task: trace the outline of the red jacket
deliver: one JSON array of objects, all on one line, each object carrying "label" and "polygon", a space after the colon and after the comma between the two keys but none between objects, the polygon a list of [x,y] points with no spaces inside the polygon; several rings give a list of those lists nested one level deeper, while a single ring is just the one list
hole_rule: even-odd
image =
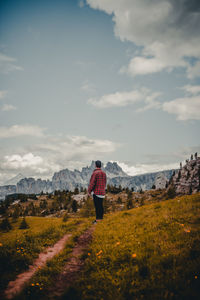
[{"label": "red jacket", "polygon": [[94,170],[91,177],[89,186],[88,187],[88,192],[89,194],[93,191],[95,195],[105,195],[106,183],[106,173],[104,172],[99,168],[98,168]]}]

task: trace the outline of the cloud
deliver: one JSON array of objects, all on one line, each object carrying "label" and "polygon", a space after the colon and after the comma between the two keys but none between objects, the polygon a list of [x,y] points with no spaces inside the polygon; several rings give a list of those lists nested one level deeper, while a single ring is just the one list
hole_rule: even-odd
[{"label": "cloud", "polygon": [[0,53],[0,72],[5,73],[9,73],[13,71],[17,71],[16,70],[20,71],[25,70],[22,67],[16,64],[17,60],[15,58],[11,57],[8,56],[2,53]]},{"label": "cloud", "polygon": [[200,120],[200,96],[192,96],[194,97],[189,97],[179,98],[172,101],[163,103],[163,107],[162,105],[163,110],[168,112],[169,113],[174,114],[177,116],[177,120],[185,121],[186,120]]},{"label": "cloud", "polygon": [[[87,0],[88,5],[92,8],[100,10],[112,16],[114,27],[115,36],[121,39],[121,41],[130,41],[142,49],[139,55],[132,57],[128,65],[120,70],[134,76],[148,74],[158,72],[165,70],[170,71],[178,67],[185,67],[189,78],[200,76],[199,70],[200,48],[199,30],[200,24],[200,2],[188,0],[131,0],[112,0],[108,1],[104,0]],[[197,61],[192,67],[187,58],[195,58]]]},{"label": "cloud", "polygon": [[124,172],[131,176],[134,176],[147,173],[158,172],[164,170],[166,170],[175,169],[179,167],[179,163],[160,164],[136,164],[132,166],[127,165],[126,163],[117,161],[118,165],[122,168]]},{"label": "cloud", "polygon": [[149,89],[145,88],[139,88],[141,89],[137,89],[127,92],[117,92],[110,94],[103,95],[102,97],[98,98],[91,98],[88,100],[88,104],[90,104],[98,108],[120,107],[122,107],[130,105],[139,102],[144,101],[148,104],[149,108],[155,106],[155,101],[153,105],[153,100],[158,97],[161,93],[152,93]]},{"label": "cloud", "polygon": [[7,111],[16,110],[16,107],[11,104],[4,104],[2,108],[0,109],[3,111]]},{"label": "cloud", "polygon": [[96,87],[90,82],[88,81],[90,80],[85,80],[82,84],[81,89],[86,92],[90,93],[94,93],[96,91]]},{"label": "cloud", "polygon": [[105,153],[109,153],[115,151],[120,145],[109,140],[99,139],[91,139],[87,137],[83,136],[72,136],[63,136],[59,138],[55,137],[47,137],[44,143],[37,145],[37,151],[48,152],[53,155],[59,156],[59,160],[75,160],[76,158],[80,159],[84,159],[98,155],[104,155]]},{"label": "cloud", "polygon": [[200,94],[200,85],[186,85],[180,88],[182,89],[190,94],[195,95]]},{"label": "cloud", "polygon": [[35,156],[31,153],[26,153],[28,154],[22,155],[16,154],[8,156],[5,156],[5,161],[4,166],[8,168],[15,169],[21,168],[34,167],[42,164],[43,163],[43,159],[39,156]]},{"label": "cloud", "polygon": [[85,136],[65,136],[61,135],[53,136],[43,136],[43,142],[33,144],[26,146],[15,147],[14,154],[12,149],[1,149],[0,154],[0,174],[4,174],[2,176],[4,182],[19,173],[21,173],[28,177],[43,178],[51,178],[54,172],[67,168],[71,170],[75,169],[79,169],[88,164],[90,165],[91,161],[97,159],[105,160],[106,155],[114,152],[121,145],[110,140],[104,139],[92,139]]},{"label": "cloud", "polygon": [[8,138],[22,136],[30,136],[41,137],[44,135],[43,132],[46,129],[40,127],[36,125],[14,125],[10,127],[0,127],[0,138]]},{"label": "cloud", "polygon": [[0,99],[1,99],[5,98],[8,92],[6,91],[0,91]]}]

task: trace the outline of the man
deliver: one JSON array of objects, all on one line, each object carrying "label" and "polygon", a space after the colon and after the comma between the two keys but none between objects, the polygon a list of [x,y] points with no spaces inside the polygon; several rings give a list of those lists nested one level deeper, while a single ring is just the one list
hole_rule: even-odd
[{"label": "man", "polygon": [[103,198],[105,198],[106,180],[106,173],[101,170],[101,161],[97,160],[95,163],[95,167],[96,167],[92,174],[90,179],[90,183],[88,187],[88,191],[89,197],[93,192],[93,199],[96,212],[96,220],[93,222],[95,223],[99,222],[98,221],[103,219],[103,212],[104,214],[103,205]]}]

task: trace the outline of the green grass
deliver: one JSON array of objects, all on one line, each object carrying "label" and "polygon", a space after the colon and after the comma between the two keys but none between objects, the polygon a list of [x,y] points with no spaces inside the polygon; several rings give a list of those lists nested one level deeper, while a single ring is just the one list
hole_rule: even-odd
[{"label": "green grass", "polygon": [[79,227],[77,227],[73,230],[71,238],[67,241],[64,250],[62,251],[51,260],[47,262],[46,266],[36,272],[34,276],[31,279],[26,285],[24,289],[15,299],[18,300],[23,300],[30,299],[30,300],[48,299],[48,288],[54,285],[56,276],[61,272],[63,268],[70,256],[73,248],[77,239],[87,228],[91,226],[91,219],[83,220]]},{"label": "green grass", "polygon": [[63,299],[102,299],[160,299],[200,299],[200,193],[194,195],[178,197],[172,200],[168,200],[163,202],[152,204],[126,211],[106,216],[102,223],[97,224],[94,234],[94,239],[88,252],[88,256],[85,262],[85,267],[77,283],[67,291]]},{"label": "green grass", "polygon": [[65,234],[72,231],[76,230],[78,223],[83,222],[81,218],[74,219],[70,219],[66,222],[62,222],[62,218],[53,218],[31,217],[27,217],[26,220],[29,226],[29,229],[23,230],[18,229],[21,222],[21,217],[17,222],[12,224],[13,228],[12,230],[6,233],[1,233],[0,242],[0,272],[1,276],[0,285],[0,291],[2,291],[7,285],[9,281],[14,279],[19,273],[28,268],[28,267],[38,255],[42,251],[47,247],[53,245],[60,238]]}]

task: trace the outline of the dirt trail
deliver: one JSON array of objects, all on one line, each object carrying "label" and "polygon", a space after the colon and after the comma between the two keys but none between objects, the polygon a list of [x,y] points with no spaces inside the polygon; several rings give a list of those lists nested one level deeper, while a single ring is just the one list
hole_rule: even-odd
[{"label": "dirt trail", "polygon": [[39,268],[44,266],[46,262],[46,261],[51,259],[62,250],[63,250],[66,242],[71,236],[71,234],[67,234],[65,235],[64,235],[62,239],[60,239],[54,246],[46,248],[45,252],[40,253],[38,258],[37,258],[29,268],[28,270],[18,275],[16,279],[14,281],[10,281],[4,293],[6,299],[11,299],[17,294],[21,292],[23,288],[25,283],[31,278],[38,269]]},{"label": "dirt trail", "polygon": [[72,251],[71,257],[67,263],[66,264],[63,270],[55,280],[55,284],[50,288],[48,296],[48,299],[55,299],[61,297],[64,292],[65,292],[66,288],[70,286],[77,278],[79,274],[79,272],[82,267],[84,263],[84,262],[80,257],[82,253],[83,255],[85,248],[86,250],[88,246],[92,239],[92,234],[95,228],[94,224],[92,227],[91,227],[87,230],[79,237],[75,246]]}]

